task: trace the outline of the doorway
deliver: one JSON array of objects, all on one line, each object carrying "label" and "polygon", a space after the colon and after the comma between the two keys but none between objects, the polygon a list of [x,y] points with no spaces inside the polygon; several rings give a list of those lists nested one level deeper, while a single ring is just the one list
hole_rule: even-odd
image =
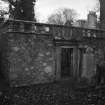
[{"label": "doorway", "polygon": [[73,48],[62,48],[61,51],[61,78],[67,78],[71,77],[73,72],[72,73],[73,69]]}]

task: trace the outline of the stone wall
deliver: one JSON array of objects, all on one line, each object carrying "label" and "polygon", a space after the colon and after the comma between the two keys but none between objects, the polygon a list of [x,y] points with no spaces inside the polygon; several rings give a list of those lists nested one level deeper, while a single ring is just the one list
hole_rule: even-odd
[{"label": "stone wall", "polygon": [[[5,52],[4,52],[6,56],[5,56],[7,60],[8,66],[8,71],[10,84],[13,86],[32,84],[50,82],[54,80],[55,77],[54,66],[53,46],[52,41],[47,38],[49,37],[36,38],[36,35],[34,34],[15,33],[14,33],[8,33],[3,37],[5,44]],[[42,36],[44,36],[43,34]]]},{"label": "stone wall", "polygon": [[81,78],[85,78],[86,79],[90,82],[94,81],[97,77],[96,76],[97,68],[97,64],[99,64],[103,61],[105,60],[105,53],[104,55],[105,51],[104,48],[105,50],[105,44],[104,40],[99,40],[99,39],[97,40],[91,40],[90,39],[91,43],[85,43],[87,44],[83,43],[83,44],[81,48],[82,48],[81,58],[80,61],[81,59],[80,64],[81,62],[80,66],[82,67],[80,67],[81,71],[80,69],[81,74]]}]

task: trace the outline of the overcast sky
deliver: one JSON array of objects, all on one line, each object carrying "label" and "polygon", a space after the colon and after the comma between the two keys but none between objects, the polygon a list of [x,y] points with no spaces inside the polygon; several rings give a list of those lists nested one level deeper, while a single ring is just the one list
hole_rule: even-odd
[{"label": "overcast sky", "polygon": [[86,19],[88,12],[93,9],[96,5],[96,0],[36,0],[36,8],[35,6],[36,10],[36,15],[38,15],[38,18],[42,21],[46,21],[48,16],[54,12],[54,10],[58,9],[59,8],[68,8],[75,9],[79,15],[78,18],[81,19]]}]

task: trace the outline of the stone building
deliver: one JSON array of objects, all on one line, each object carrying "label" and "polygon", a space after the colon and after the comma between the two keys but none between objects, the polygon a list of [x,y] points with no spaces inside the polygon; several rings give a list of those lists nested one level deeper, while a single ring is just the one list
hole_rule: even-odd
[{"label": "stone building", "polygon": [[77,20],[74,24],[74,26],[88,28],[96,28],[97,26],[97,17],[96,12],[90,11],[89,12],[87,16],[87,19],[85,20],[81,19]]},{"label": "stone building", "polygon": [[[103,55],[104,57],[105,38],[104,34],[104,30],[89,29],[77,27],[67,26],[54,25],[44,24],[26,21],[16,20],[8,20],[3,26],[2,30],[1,31],[0,43],[1,63],[1,71],[5,76],[11,87],[12,86],[20,86],[32,84],[40,84],[54,82],[54,81],[69,80],[73,78],[77,81],[83,79],[81,78],[85,78],[90,82],[91,82],[96,72],[96,61],[97,57],[99,60],[99,55]],[[24,28],[24,24],[27,24],[25,23],[32,24],[31,30],[25,31]],[[15,25],[18,21],[18,30]],[[98,53],[101,52],[101,54]],[[93,35],[95,34],[96,36]]]},{"label": "stone building", "polygon": [[77,20],[74,24],[74,26],[81,27],[82,27],[86,28],[87,26],[87,21],[85,20],[79,19],[81,20]]},{"label": "stone building", "polygon": [[87,24],[89,29],[90,28],[96,28],[97,22],[97,17],[96,12],[90,11],[88,15]]}]

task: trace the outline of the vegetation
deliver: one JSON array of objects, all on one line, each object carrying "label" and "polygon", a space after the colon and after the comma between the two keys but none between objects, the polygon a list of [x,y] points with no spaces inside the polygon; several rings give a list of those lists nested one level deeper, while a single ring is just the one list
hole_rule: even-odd
[{"label": "vegetation", "polygon": [[18,19],[25,20],[32,20],[30,21],[34,20],[34,16],[35,18],[34,14],[35,16],[34,11],[35,0],[1,0],[7,2],[9,4],[9,8],[10,18]]},{"label": "vegetation", "polygon": [[77,12],[73,9],[63,8],[64,9],[59,9],[56,11],[57,12],[48,17],[48,23],[52,24],[56,24],[61,25],[67,24],[68,21],[69,24],[73,24],[71,23],[74,22],[77,16]]},{"label": "vegetation", "polygon": [[105,0],[99,0],[100,2],[100,22],[101,28],[105,28]]}]

